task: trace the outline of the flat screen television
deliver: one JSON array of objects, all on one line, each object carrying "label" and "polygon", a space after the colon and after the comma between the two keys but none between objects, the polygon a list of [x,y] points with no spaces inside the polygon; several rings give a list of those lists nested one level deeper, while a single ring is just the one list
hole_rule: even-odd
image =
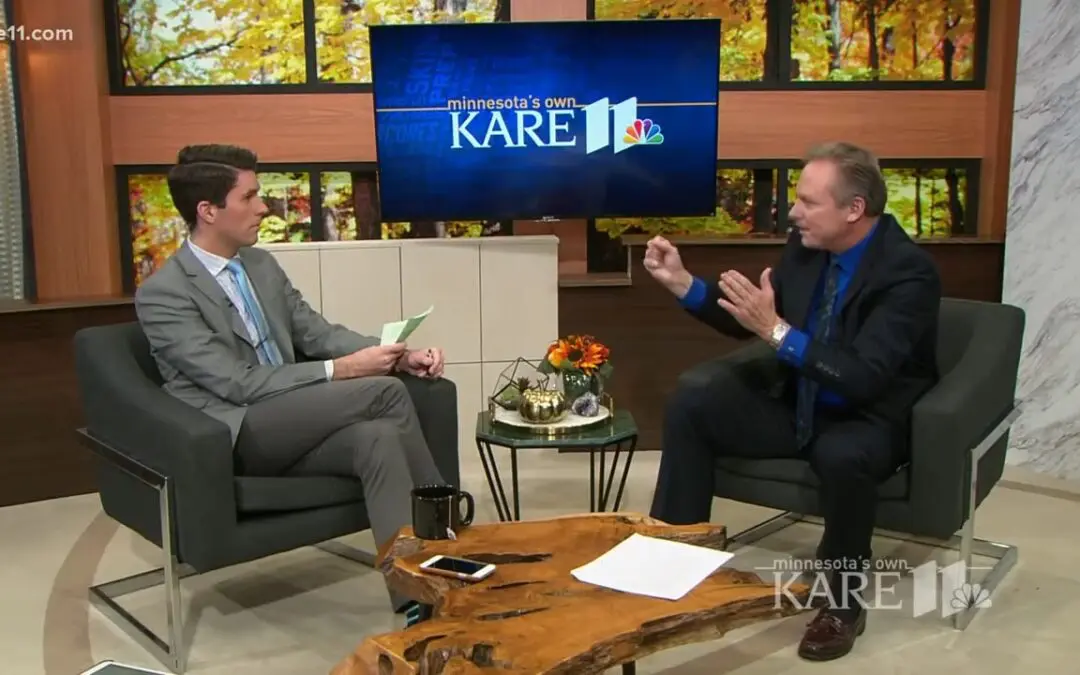
[{"label": "flat screen television", "polygon": [[472,220],[713,215],[716,203],[717,102],[720,55],[720,20],[714,19],[469,24],[379,25],[370,28],[380,205],[382,221]]}]

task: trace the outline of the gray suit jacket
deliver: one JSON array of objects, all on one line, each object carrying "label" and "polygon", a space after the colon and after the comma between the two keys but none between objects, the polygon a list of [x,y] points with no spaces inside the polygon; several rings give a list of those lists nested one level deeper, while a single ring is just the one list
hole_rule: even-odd
[{"label": "gray suit jacket", "polygon": [[270,366],[260,364],[240,314],[216,280],[185,243],[160,269],[142,283],[135,295],[136,312],[164,381],[164,390],[229,425],[234,444],[246,411],[246,406],[287,391],[326,380],[325,360],[341,357],[379,342],[377,338],[366,336],[329,322],[307,304],[270,252],[256,248],[242,249],[240,256],[286,365]]}]

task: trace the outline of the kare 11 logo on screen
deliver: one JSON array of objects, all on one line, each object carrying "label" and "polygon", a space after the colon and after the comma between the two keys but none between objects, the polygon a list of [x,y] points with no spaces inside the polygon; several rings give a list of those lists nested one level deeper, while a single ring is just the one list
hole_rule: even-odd
[{"label": "kare 11 logo on screen", "polygon": [[550,97],[542,101],[538,96],[502,99],[477,99],[464,97],[449,101],[447,106],[451,121],[451,149],[577,147],[580,139],[570,128],[580,111],[584,113],[585,123],[584,144],[585,154],[591,154],[610,147],[617,154],[637,145],[660,145],[665,141],[661,126],[651,119],[638,118],[638,99],[634,96],[612,105],[608,96],[585,105],[579,105],[573,97]]}]

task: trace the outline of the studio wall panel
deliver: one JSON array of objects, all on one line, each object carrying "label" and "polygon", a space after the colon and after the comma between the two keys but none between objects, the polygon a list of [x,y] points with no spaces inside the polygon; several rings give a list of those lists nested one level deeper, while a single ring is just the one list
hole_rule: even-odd
[{"label": "studio wall panel", "polygon": [[363,242],[342,242],[332,248],[320,250],[323,313],[327,320],[338,323],[363,334],[378,337],[385,322],[401,320],[401,268],[398,248],[390,246],[365,246]]},{"label": "studio wall panel", "polygon": [[294,288],[298,290],[313,309],[318,312],[322,312],[322,305],[320,253],[314,249],[305,249],[297,247],[293,249],[271,249],[272,253],[285,272]]},{"label": "studio wall panel", "polygon": [[1024,0],[1021,17],[1012,156],[1012,178],[1005,249],[1003,300],[1026,310],[1026,324],[1017,395],[1023,402],[1022,414],[1013,429],[1007,462],[1061,478],[1080,479],[1080,342],[1076,337],[1080,324],[1080,272],[1075,261],[1080,242],[1080,229],[1074,224],[1075,168],[1080,160],[1080,147],[1075,140],[1080,132],[1080,62],[1063,57],[1080,51],[1080,15],[1073,4],[1048,0]]},{"label": "studio wall panel", "polygon": [[513,238],[487,240],[481,252],[480,269],[481,297],[481,339],[483,361],[511,361],[520,357],[535,359],[542,356],[548,344],[557,337],[558,315],[558,243],[554,237],[535,237],[528,246],[517,245]]},{"label": "studio wall panel", "polygon": [[408,340],[411,347],[439,346],[443,349],[447,363],[479,362],[481,358],[480,319],[480,245],[478,241],[418,240],[400,248],[402,273],[401,284],[403,317],[414,316],[434,306],[433,311]]}]

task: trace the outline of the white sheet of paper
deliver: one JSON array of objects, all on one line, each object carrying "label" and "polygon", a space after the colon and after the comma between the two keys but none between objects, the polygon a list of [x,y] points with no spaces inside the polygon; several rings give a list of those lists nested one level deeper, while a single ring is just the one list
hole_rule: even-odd
[{"label": "white sheet of paper", "polygon": [[405,341],[433,310],[433,305],[420,314],[400,321],[386,323],[383,327],[380,340],[380,345],[387,345]]},{"label": "white sheet of paper", "polygon": [[595,560],[572,571],[572,575],[580,581],[624,592],[671,600],[680,599],[733,557],[733,553],[634,534]]}]

